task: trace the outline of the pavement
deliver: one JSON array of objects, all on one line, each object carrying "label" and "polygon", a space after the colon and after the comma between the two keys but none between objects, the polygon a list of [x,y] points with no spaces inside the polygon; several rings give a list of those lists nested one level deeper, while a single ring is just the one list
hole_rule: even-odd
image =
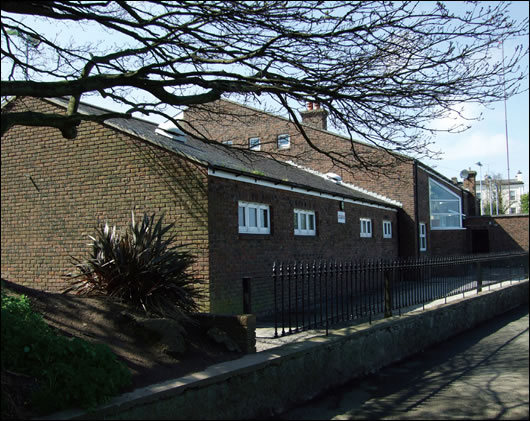
[{"label": "pavement", "polygon": [[[326,336],[326,329],[313,329],[282,335],[282,329],[280,325],[275,330],[274,322],[270,320],[262,321],[258,317],[256,328],[256,352],[260,352],[291,343],[297,342],[301,342],[313,337]],[[418,312],[467,297],[473,296],[477,294],[476,290],[467,292],[431,302],[424,305],[415,305],[400,310],[400,312],[394,310],[393,315],[413,313]],[[366,317],[345,322],[338,323],[333,325],[328,329],[331,334],[336,329],[340,329],[349,326],[358,325],[383,318],[383,314],[375,314],[370,318]],[[494,284],[484,290],[491,289],[501,288],[504,284]],[[289,331],[286,326],[285,333]]]},{"label": "pavement", "polygon": [[297,408],[280,415],[276,419],[494,419],[529,419],[529,317],[527,304],[506,313],[396,364],[383,368],[376,374],[353,381]]}]

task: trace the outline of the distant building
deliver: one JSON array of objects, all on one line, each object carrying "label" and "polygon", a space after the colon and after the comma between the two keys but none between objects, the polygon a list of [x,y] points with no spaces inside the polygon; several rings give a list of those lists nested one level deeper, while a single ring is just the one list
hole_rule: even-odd
[{"label": "distant building", "polygon": [[[521,213],[521,196],[526,192],[521,170],[516,175],[515,179],[497,179],[486,176],[482,182],[482,186],[478,181],[476,185],[477,199],[481,199],[483,214],[517,214]],[[497,207],[499,210],[497,213]]]}]

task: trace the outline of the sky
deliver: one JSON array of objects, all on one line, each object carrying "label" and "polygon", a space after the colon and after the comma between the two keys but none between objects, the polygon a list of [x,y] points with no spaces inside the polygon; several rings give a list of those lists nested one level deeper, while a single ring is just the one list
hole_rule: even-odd
[{"label": "sky", "polygon": [[[423,160],[423,162],[449,178],[458,176],[463,169],[477,171],[477,181],[482,171],[482,179],[488,174],[494,175],[501,174],[503,179],[508,177],[508,157],[510,178],[513,179],[518,171],[522,172],[525,185],[525,192],[529,192],[529,83],[527,78],[523,85],[527,91],[511,98],[506,101],[506,114],[504,102],[496,103],[493,109],[488,109],[474,105],[464,105],[465,111],[472,115],[479,115],[483,112],[481,121],[472,123],[472,128],[462,134],[440,134],[436,137],[433,149],[440,150],[443,154],[440,160]],[[529,2],[523,1],[516,1],[511,6],[512,15],[522,19],[529,16]],[[523,44],[527,48],[530,39],[526,38],[506,41],[504,46],[506,58],[516,44]],[[441,127],[454,121],[435,122]],[[477,162],[481,163],[483,167],[477,166]],[[528,66],[528,56],[525,64]]]},{"label": "sky", "polygon": [[[434,138],[433,150],[437,150],[441,152],[440,160],[424,159],[423,162],[447,177],[459,177],[460,172],[465,169],[477,171],[477,177],[500,174],[502,178],[507,178],[509,165],[509,176],[513,179],[518,171],[522,172],[526,193],[529,189],[529,105],[528,78],[523,83],[523,88],[528,91],[506,100],[506,114],[504,102],[496,103],[493,108],[488,109],[470,104],[462,104],[465,114],[471,116],[477,116],[483,113],[480,121],[471,122],[472,127],[463,133],[456,134],[440,133]],[[529,16],[529,2],[523,1],[516,1],[510,6],[513,16],[522,19]],[[530,40],[526,37],[521,39],[508,40],[504,43],[505,57],[508,57],[516,44],[522,44],[527,48]],[[96,95],[82,99],[90,103],[112,109],[118,109],[114,103],[104,100]],[[450,119],[446,119],[433,122],[436,127],[443,128],[458,122]],[[451,7],[458,7],[458,2],[450,2]],[[83,36],[82,33],[77,33],[76,38]],[[524,65],[528,68],[528,56]],[[84,35],[88,37],[93,36],[89,32]],[[499,58],[501,55],[501,48],[499,47]],[[482,167],[476,164],[482,163]]]}]

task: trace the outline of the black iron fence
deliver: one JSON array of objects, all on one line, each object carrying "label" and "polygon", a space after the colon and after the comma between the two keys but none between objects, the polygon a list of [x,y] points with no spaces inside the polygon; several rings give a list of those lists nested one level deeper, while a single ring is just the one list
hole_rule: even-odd
[{"label": "black iron fence", "polygon": [[329,326],[356,319],[371,319],[377,315],[388,317],[406,308],[425,305],[430,302],[475,290],[479,292],[497,283],[517,281],[528,278],[528,252],[496,254],[449,257],[439,257],[386,261],[338,262],[334,261],[279,263],[273,264],[275,337],[282,336],[310,329],[325,328],[327,335]]}]

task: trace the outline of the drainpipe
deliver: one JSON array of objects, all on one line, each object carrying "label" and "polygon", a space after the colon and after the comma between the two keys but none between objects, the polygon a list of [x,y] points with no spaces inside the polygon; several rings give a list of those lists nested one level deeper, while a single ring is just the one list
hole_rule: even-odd
[{"label": "drainpipe", "polygon": [[[418,164],[417,160],[413,160],[414,170],[413,174],[414,182],[414,216],[415,220],[414,229],[414,234],[415,236],[414,241],[416,253],[415,257],[420,257],[418,233],[419,221],[418,198]],[[428,243],[427,242],[429,248],[429,241]]]}]

